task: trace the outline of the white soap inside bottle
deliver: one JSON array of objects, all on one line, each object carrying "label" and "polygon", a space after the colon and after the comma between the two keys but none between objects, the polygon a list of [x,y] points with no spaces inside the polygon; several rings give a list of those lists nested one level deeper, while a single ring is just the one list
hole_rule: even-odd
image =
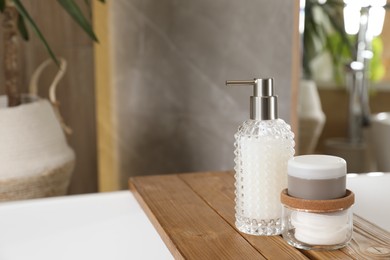
[{"label": "white soap inside bottle", "polygon": [[252,81],[230,81],[226,83],[238,85],[249,84],[254,86],[254,92],[250,99],[250,119],[245,121],[239,128],[235,136],[235,170],[236,204],[235,208],[236,212],[236,227],[242,232],[254,235],[276,235],[281,234],[282,230],[281,219],[282,213],[280,200],[279,198],[281,190],[287,187],[287,162],[294,154],[294,136],[289,125],[283,120],[278,118],[277,113],[277,98],[274,94],[273,83],[273,79],[256,79]]}]

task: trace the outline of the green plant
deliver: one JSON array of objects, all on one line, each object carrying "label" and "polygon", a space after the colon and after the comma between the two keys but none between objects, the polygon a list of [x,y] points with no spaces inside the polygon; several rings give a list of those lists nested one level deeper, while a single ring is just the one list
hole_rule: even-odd
[{"label": "green plant", "polygon": [[[41,31],[20,0],[0,0],[0,12],[4,15],[4,19],[2,23],[4,34],[4,61],[5,91],[8,98],[8,106],[16,106],[21,104],[19,86],[20,81],[19,76],[20,66],[18,56],[19,49],[18,38],[18,33],[24,40],[29,41],[29,28],[33,31],[43,44],[49,55],[55,63],[59,66],[59,62],[55,54]],[[83,13],[77,3],[73,0],[56,0],[58,3],[71,17],[85,32],[93,41],[97,42],[98,40],[94,32],[90,22]],[[84,5],[85,3],[90,11],[91,6],[91,0],[84,0]],[[104,3],[106,0],[96,0]]]},{"label": "green plant", "polygon": [[310,64],[318,55],[325,51],[328,51],[331,57],[335,69],[347,59],[351,59],[355,54],[353,39],[347,35],[344,29],[342,9],[344,5],[343,1],[335,0],[329,0],[321,4],[318,0],[306,0],[305,11],[305,27],[303,37],[303,45],[304,47],[302,65],[305,78],[312,78],[313,73],[311,69]]},{"label": "green plant", "polygon": [[[357,37],[348,35],[344,29],[344,23],[343,12],[344,2],[341,0],[328,0],[321,3],[317,0],[306,0],[305,11],[305,28],[303,36],[303,45],[304,47],[302,65],[305,78],[312,78],[313,74],[311,63],[317,56],[325,52],[328,53],[332,62],[333,76],[334,80],[338,83],[343,83],[345,76],[345,65],[350,62],[356,59],[356,53]],[[384,67],[381,60],[382,46],[382,40],[377,36],[372,42],[373,57],[370,62],[369,76],[371,81],[379,81],[384,75]]]},{"label": "green plant", "polygon": [[[54,60],[57,65],[59,64],[56,56],[48,43],[45,38],[43,34],[20,0],[0,0],[0,10],[2,14],[7,6],[7,2],[13,4],[17,10],[18,14],[18,24],[17,24],[19,32],[22,38],[27,41],[29,40],[29,32],[26,23],[30,25],[33,31],[41,41],[52,59]],[[98,40],[92,28],[91,24],[86,17],[85,17],[77,3],[73,0],[56,0],[63,8],[73,19],[87,34],[93,41],[98,41]],[[84,0],[84,3],[90,8],[91,3],[90,0]],[[104,0],[97,0],[103,3],[106,1]]]}]

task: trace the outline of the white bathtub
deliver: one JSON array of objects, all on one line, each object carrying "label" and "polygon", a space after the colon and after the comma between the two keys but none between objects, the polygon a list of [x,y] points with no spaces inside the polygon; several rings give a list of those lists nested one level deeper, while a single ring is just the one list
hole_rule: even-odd
[{"label": "white bathtub", "polygon": [[348,174],[347,187],[355,193],[355,199],[354,212],[364,218],[372,222],[390,232],[390,173],[385,173],[375,172],[377,173],[359,174]]}]

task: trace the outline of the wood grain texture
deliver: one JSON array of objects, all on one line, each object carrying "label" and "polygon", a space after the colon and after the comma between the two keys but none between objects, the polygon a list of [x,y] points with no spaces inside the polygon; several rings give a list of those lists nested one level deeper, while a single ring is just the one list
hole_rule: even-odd
[{"label": "wood grain texture", "polygon": [[[234,178],[232,172],[205,172],[203,173],[195,173],[161,176],[135,177],[130,179],[131,189],[173,254],[176,258],[217,259],[227,259],[237,257],[237,259],[250,259],[255,256],[271,259],[390,259],[390,234],[359,217],[355,216],[353,240],[349,245],[341,250],[329,251],[311,251],[299,250],[290,246],[279,236],[253,236],[241,233],[234,227]],[[250,255],[245,255],[243,251]]]},{"label": "wood grain texture", "polygon": [[147,206],[147,213],[155,215],[152,219],[157,228],[168,247],[176,258],[193,259],[266,259],[254,248],[222,218],[201,198],[179,177],[175,175],[165,175],[167,176],[134,178],[131,179],[131,188],[143,207]]},{"label": "wood grain texture", "polygon": [[[222,172],[218,173],[214,172],[198,174],[200,173],[180,175],[180,177],[185,179],[194,190],[199,191],[199,195],[204,198],[218,201],[218,204],[213,203],[209,205],[218,211],[221,207],[221,203],[224,203],[225,212],[224,213],[228,215],[220,215],[223,217],[225,216],[229,223],[234,226],[234,178],[232,172]],[[326,251],[322,252],[310,251],[303,251],[301,252],[285,243],[282,237],[278,236],[253,236],[244,234],[240,234],[244,237],[268,259],[337,259],[352,259],[340,251]],[[224,193],[224,196],[229,198],[228,201],[218,198],[217,193]],[[223,188],[217,191],[218,185],[222,185]]]},{"label": "wood grain texture", "polygon": [[[224,219],[229,223],[232,228],[235,228],[234,195],[234,185],[233,187],[234,180],[233,176],[228,172],[216,174],[212,172],[209,173],[197,174],[198,173],[179,175],[199,196],[203,198],[208,205],[212,208]],[[286,244],[281,236],[256,236],[244,234],[241,234],[252,246],[262,253],[265,258],[270,259],[307,259],[296,249]]]},{"label": "wood grain texture", "polygon": [[117,144],[115,137],[116,130],[114,121],[115,117],[114,112],[114,97],[112,85],[111,71],[110,49],[108,15],[108,11],[111,0],[104,4],[98,1],[93,1],[93,23],[99,42],[94,44],[95,62],[95,68],[96,118],[97,122],[98,174],[98,185],[101,192],[117,190],[120,188],[120,181],[118,165]]},{"label": "wood grain texture", "polygon": [[390,259],[390,233],[376,226],[372,223],[360,217],[355,215],[354,218],[354,231],[352,240],[349,245],[349,246],[341,250],[351,255],[356,259]]}]

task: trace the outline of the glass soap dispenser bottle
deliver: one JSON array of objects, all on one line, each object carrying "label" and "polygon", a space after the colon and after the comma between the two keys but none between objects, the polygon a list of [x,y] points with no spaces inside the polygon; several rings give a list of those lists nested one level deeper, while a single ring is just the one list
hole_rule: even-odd
[{"label": "glass soap dispenser bottle", "polygon": [[282,218],[282,207],[280,201],[280,192],[287,187],[287,161],[294,156],[294,136],[289,125],[283,120],[278,118],[277,109],[277,96],[274,95],[273,78],[267,78],[263,79],[226,81],[226,85],[253,85],[253,96],[250,97],[250,119],[244,122],[239,126],[238,131],[235,135],[235,201],[235,224],[238,230],[244,233],[255,235],[277,235],[282,233],[281,216]]}]

